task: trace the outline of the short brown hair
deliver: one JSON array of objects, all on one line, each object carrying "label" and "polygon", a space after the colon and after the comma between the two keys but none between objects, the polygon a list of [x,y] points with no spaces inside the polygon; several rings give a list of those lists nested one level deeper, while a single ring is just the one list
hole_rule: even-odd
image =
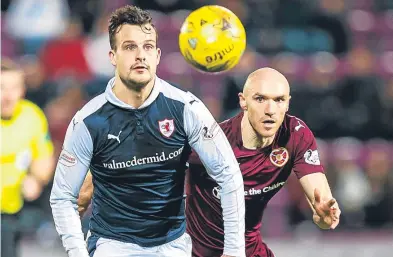
[{"label": "short brown hair", "polygon": [[125,24],[136,25],[143,26],[141,25],[149,24],[153,27],[156,32],[156,39],[158,39],[158,35],[154,25],[152,22],[152,18],[149,12],[143,10],[135,6],[127,5],[117,9],[111,14],[109,21],[109,26],[108,26],[110,45],[112,50],[116,50],[116,43],[115,36],[118,32],[121,26]]}]

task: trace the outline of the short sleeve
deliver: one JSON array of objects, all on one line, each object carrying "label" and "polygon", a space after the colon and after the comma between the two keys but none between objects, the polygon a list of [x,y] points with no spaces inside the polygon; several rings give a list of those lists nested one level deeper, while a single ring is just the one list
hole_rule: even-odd
[{"label": "short sleeve", "polygon": [[324,173],[324,168],[320,161],[316,140],[313,134],[310,129],[306,126],[299,131],[294,133],[299,133],[299,135],[295,135],[295,156],[294,161],[293,170],[296,175],[298,179],[306,175],[319,172]]}]

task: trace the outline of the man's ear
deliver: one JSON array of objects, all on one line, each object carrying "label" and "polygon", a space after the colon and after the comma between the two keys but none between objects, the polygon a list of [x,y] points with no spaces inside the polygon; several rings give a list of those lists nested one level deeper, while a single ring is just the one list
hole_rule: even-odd
[{"label": "man's ear", "polygon": [[247,105],[245,97],[243,93],[241,92],[238,94],[239,98],[239,104],[240,106],[243,111],[247,110]]},{"label": "man's ear", "polygon": [[286,110],[287,113],[289,109],[291,96],[289,96],[288,100],[288,104]]},{"label": "man's ear", "polygon": [[115,53],[115,51],[114,50],[110,50],[109,53],[109,57],[112,65],[115,66],[116,66],[117,62],[116,64]]},{"label": "man's ear", "polygon": [[161,54],[161,49],[159,48],[157,48],[157,66],[160,62]]}]

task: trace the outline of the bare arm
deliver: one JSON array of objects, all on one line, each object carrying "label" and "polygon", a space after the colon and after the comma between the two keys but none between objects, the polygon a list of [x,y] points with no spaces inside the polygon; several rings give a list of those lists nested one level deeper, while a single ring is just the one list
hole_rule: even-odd
[{"label": "bare arm", "polygon": [[322,165],[320,161],[316,140],[312,132],[303,121],[297,119],[297,123],[305,125],[299,130],[295,129],[294,133],[297,140],[294,164],[293,170],[299,180],[305,194],[308,202],[313,212],[313,222],[322,229],[334,229],[339,223],[340,210],[336,201],[333,197]]},{"label": "bare arm", "polygon": [[315,188],[319,189],[320,191],[322,200],[329,200],[333,198],[327,179],[324,173],[314,173],[305,176],[299,179],[299,181],[301,185],[312,210],[313,210],[314,213],[315,211],[311,203],[313,203],[315,199],[314,198],[314,192]]},{"label": "bare arm", "polygon": [[94,187],[92,181],[92,175],[90,171],[87,174],[83,184],[80,190],[79,196],[77,202],[78,206],[78,210],[81,217],[83,217],[83,216],[90,204],[93,193]]}]

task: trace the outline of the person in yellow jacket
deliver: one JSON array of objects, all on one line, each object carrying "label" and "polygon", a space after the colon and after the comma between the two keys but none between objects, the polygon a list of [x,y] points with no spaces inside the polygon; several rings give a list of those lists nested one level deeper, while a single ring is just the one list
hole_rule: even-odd
[{"label": "person in yellow jacket", "polygon": [[37,199],[40,195],[45,186],[52,178],[54,170],[53,147],[48,131],[48,126],[46,118],[42,110],[35,104],[23,98],[25,89],[23,72],[16,64],[9,60],[3,59],[1,65],[1,150],[0,154],[1,166],[1,196],[0,200],[1,204],[1,257],[14,257],[18,256],[19,242],[18,217],[25,201],[32,201]]}]

